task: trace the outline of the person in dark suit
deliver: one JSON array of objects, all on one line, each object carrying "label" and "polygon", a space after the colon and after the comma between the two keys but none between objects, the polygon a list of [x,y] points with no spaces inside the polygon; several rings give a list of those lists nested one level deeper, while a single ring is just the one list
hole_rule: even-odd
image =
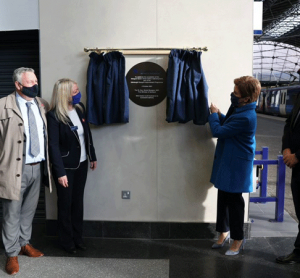
[{"label": "person in dark suit", "polygon": [[[294,105],[292,112],[285,122],[284,132],[282,140],[282,151],[284,162],[288,167],[292,168],[292,172],[291,185],[292,193],[295,210],[298,220],[300,220],[300,162],[299,164],[300,156],[300,97],[299,93]],[[298,234],[296,240],[294,244],[294,248],[293,252],[285,256],[280,256],[275,259],[277,263],[285,264],[289,264],[300,263],[300,225],[299,223]]]},{"label": "person in dark suit", "polygon": [[255,136],[257,121],[255,109],[256,107],[256,101],[260,93],[261,87],[260,82],[256,79],[250,76],[244,76],[234,80],[234,90],[231,94],[231,105],[226,116],[220,113],[219,109],[213,104],[211,104],[211,114],[209,117],[209,122],[213,137],[218,138],[212,172],[211,181],[218,190],[217,215],[216,231],[220,233],[218,240],[211,248],[215,249],[223,247],[225,242],[231,237],[234,241],[229,250],[226,251],[225,255],[237,255],[244,246],[245,242],[243,229],[244,221],[244,201],[242,193],[247,192],[252,192],[253,181],[252,180],[253,162],[256,148]]},{"label": "person in dark suit", "polygon": [[72,254],[76,254],[76,248],[84,250],[86,249],[82,236],[83,231],[83,204],[84,190],[87,176],[88,160],[89,158],[91,170],[95,170],[97,166],[96,157],[89,125],[86,121],[84,105],[80,101],[81,95],[76,82],[70,79],[60,79],[55,83],[50,106],[50,110],[47,114],[49,143],[49,157],[52,164],[52,172],[56,185],[58,200],[58,233],[61,246],[68,252]]}]

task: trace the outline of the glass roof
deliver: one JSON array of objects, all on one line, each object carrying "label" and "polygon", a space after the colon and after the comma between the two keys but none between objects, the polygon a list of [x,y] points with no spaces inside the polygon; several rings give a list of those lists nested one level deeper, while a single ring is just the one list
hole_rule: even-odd
[{"label": "glass roof", "polygon": [[270,86],[288,84],[295,82],[299,83],[300,55],[300,0],[263,0],[263,35],[254,37],[253,56],[253,75],[259,79],[264,86]]},{"label": "glass roof", "polygon": [[267,27],[265,28],[264,33],[265,36],[269,36],[276,39],[284,35],[298,27],[300,24],[300,3],[298,2],[290,7],[289,9],[284,12],[277,18]]},{"label": "glass roof", "polygon": [[253,50],[253,75],[260,80],[266,82],[270,81],[275,82],[279,84],[285,82],[287,83],[292,82],[299,81],[299,75],[297,72],[300,68],[300,49],[296,47],[287,44],[268,41],[264,41],[260,42],[254,43]]}]

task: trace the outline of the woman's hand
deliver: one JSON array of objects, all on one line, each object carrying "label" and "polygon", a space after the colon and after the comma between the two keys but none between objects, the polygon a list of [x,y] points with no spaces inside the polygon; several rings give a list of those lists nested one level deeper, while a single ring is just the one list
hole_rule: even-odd
[{"label": "woman's hand", "polygon": [[92,161],[94,162],[90,162],[90,169],[95,170],[97,167],[97,161]]},{"label": "woman's hand", "polygon": [[59,178],[58,179],[59,184],[60,184],[64,187],[66,187],[64,188],[68,187],[68,179],[66,175],[64,176],[63,176]]},{"label": "woman's hand", "polygon": [[215,106],[212,102],[210,108],[211,113],[218,113],[219,111],[219,110],[216,106],[216,104]]}]

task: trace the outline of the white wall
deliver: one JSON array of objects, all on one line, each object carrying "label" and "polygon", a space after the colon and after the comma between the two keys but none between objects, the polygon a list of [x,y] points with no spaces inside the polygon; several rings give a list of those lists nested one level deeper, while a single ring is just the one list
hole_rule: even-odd
[{"label": "white wall", "polygon": [[0,0],[0,31],[26,30],[39,29],[39,15],[38,0]]},{"label": "white wall", "polygon": [[[77,80],[81,90],[85,95],[86,73],[89,60],[88,54],[83,51],[83,47],[119,47],[123,48],[136,47],[166,47],[207,46],[209,51],[202,54],[202,61],[209,87],[209,99],[217,104],[225,114],[229,106],[234,78],[252,73],[252,42],[253,38],[252,19],[252,0],[212,0],[208,1],[192,0],[127,0],[95,1],[54,0],[40,2],[40,27],[42,92],[45,99],[50,100],[52,88],[57,78],[68,77]],[[142,107],[130,102],[130,123],[124,124],[96,127],[92,130],[99,166],[95,172],[89,171],[85,194],[85,220],[143,221],[216,222],[216,190],[209,182],[213,158],[215,143],[206,127],[189,124],[166,123],[165,119],[166,101],[154,107]],[[126,58],[126,68],[127,72],[135,64],[144,61],[155,62],[167,69],[168,56],[128,56]],[[56,193],[47,196],[47,219],[56,219]],[[121,200],[121,190],[131,190],[131,200]]]}]

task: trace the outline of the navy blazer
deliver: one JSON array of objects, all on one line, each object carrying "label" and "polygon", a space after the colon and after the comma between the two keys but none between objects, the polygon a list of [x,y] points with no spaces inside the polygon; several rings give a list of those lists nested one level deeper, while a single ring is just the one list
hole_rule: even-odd
[{"label": "navy blazer", "polygon": [[[58,178],[66,175],[65,169],[76,169],[79,167],[80,163],[81,148],[78,134],[71,120],[66,124],[65,124],[57,119],[53,110],[50,110],[47,114],[48,131],[49,145],[49,158],[52,165],[52,171],[54,176]],[[94,148],[90,129],[83,112],[82,112],[80,108],[75,106],[76,111],[82,124],[84,131],[85,142],[86,148],[86,152],[88,157],[91,162],[96,161],[95,149]],[[80,104],[84,110],[84,106],[81,102]]]},{"label": "navy blazer", "polygon": [[209,122],[213,136],[218,138],[218,142],[216,147],[215,156],[211,178],[211,183],[213,183],[215,187],[223,191],[235,193],[249,192],[253,192],[253,162],[255,154],[255,150],[256,144],[255,139],[255,135],[257,124],[257,118],[255,110],[256,106],[256,102],[251,103],[238,108],[230,108],[227,116],[222,115],[220,120],[217,113],[212,113],[209,117]]}]

